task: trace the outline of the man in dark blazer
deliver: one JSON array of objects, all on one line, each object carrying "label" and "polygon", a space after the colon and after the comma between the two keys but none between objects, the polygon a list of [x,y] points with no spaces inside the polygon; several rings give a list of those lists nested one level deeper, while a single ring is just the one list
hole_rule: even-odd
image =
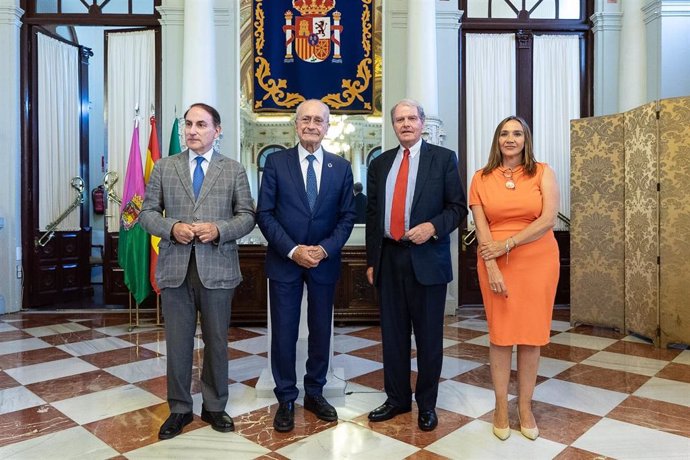
[{"label": "man in dark blazer", "polygon": [[370,283],[376,286],[379,292],[386,402],[368,415],[372,422],[384,421],[411,410],[410,360],[411,334],[414,330],[417,352],[418,374],[415,393],[418,410],[418,426],[425,431],[433,430],[438,422],[435,410],[443,356],[442,351],[443,325],[447,285],[452,279],[450,236],[467,214],[465,195],[461,182],[455,152],[426,142],[421,139],[425,118],[424,110],[415,100],[403,99],[391,109],[392,124],[401,146],[385,152],[370,163],[367,179],[368,201],[366,226],[367,276]]},{"label": "man in dark blazer", "polygon": [[139,220],[145,230],[160,238],[156,281],[161,290],[162,305],[165,321],[168,402],[171,414],[160,428],[159,439],[169,439],[181,433],[184,426],[193,421],[191,387],[194,340],[199,312],[204,346],[203,368],[201,376],[202,408],[200,417],[217,431],[226,432],[234,430],[233,421],[225,411],[228,398],[228,367],[227,344],[232,299],[235,287],[242,281],[236,240],[251,232],[255,223],[253,203],[245,170],[241,164],[214,151],[213,144],[221,132],[220,117],[215,108],[197,102],[185,114],[185,136],[188,149],[177,155],[159,160],[152,170]]},{"label": "man in dark blazer", "polygon": [[363,186],[361,182],[356,182],[353,187],[354,193],[354,197],[356,214],[356,218],[355,223],[366,223],[366,216],[367,196],[363,192]]},{"label": "man in dark blazer", "polygon": [[265,268],[269,281],[271,327],[271,365],[279,407],[274,418],[274,428],[281,433],[294,429],[294,402],[300,393],[296,385],[296,353],[303,286],[307,286],[308,310],[308,356],[304,381],[304,407],[326,421],[337,421],[337,412],[322,395],[329,364],[334,292],[336,282],[340,274],[341,252],[354,226],[353,179],[350,163],[339,156],[325,151],[320,144],[329,126],[329,108],[319,100],[308,100],[298,105],[295,122],[299,143],[295,147],[271,154],[265,162],[257,208],[257,222],[268,243]]}]

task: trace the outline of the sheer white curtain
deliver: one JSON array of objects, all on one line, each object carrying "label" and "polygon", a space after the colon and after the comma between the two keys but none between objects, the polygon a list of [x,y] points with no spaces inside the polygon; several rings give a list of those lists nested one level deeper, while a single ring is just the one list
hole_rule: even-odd
[{"label": "sheer white curtain", "polygon": [[[43,230],[72,204],[76,197],[76,190],[70,185],[72,178],[80,175],[80,153],[79,146],[80,125],[79,66],[79,48],[39,33],[38,37],[38,154],[39,176],[38,204],[39,214],[39,229]],[[68,215],[56,229],[63,231],[80,229],[80,214],[78,208]]]},{"label": "sheer white curtain", "polygon": [[[155,37],[153,29],[142,31],[109,33],[107,51],[107,120],[108,148],[107,157],[108,171],[116,172],[119,178],[114,187],[118,197],[122,196],[125,175],[133,131],[133,121],[136,107],[139,107],[140,129],[140,148],[142,155],[142,169],[144,165],[150,133],[149,118],[151,114],[151,107],[155,102]],[[120,220],[119,206],[109,202],[107,222],[108,231],[117,232],[120,227]]]},{"label": "sheer white curtain", "polygon": [[507,116],[515,114],[516,108],[516,69],[515,34],[466,34],[466,85],[467,125],[467,192],[474,172],[486,165],[494,131],[498,123]]},{"label": "sheer white curtain", "polygon": [[[578,37],[565,35],[534,36],[533,75],[534,80],[533,97],[533,126],[535,154],[538,160],[548,163],[555,171],[561,194],[560,212],[569,217],[570,213],[570,120],[580,118],[580,78],[579,59],[580,47]],[[556,229],[566,229],[565,225],[559,221]]]}]

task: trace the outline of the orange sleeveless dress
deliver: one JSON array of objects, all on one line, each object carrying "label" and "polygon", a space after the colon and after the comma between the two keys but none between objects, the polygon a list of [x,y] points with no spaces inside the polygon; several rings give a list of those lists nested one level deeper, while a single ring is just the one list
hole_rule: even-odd
[{"label": "orange sleeveless dress", "polygon": [[[558,244],[551,229],[535,241],[520,245],[511,250],[508,258],[504,255],[496,259],[509,293],[507,298],[492,291],[489,285],[487,270],[483,259],[479,258],[477,264],[479,281],[488,323],[490,340],[495,345],[506,346],[518,344],[541,346],[549,342],[552,315],[560,267]],[[537,162],[537,173],[532,177],[526,176],[521,168],[513,173],[514,189],[506,189],[503,173],[497,169],[484,177],[481,170],[476,172],[471,183],[469,205],[481,205],[485,214],[494,240],[503,240],[516,234],[540,216],[542,208],[541,180],[545,169],[545,164]]]}]

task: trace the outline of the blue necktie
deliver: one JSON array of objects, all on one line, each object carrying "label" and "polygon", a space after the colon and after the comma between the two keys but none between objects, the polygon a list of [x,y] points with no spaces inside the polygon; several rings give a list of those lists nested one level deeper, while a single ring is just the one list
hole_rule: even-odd
[{"label": "blue necktie", "polygon": [[318,194],[317,185],[316,175],[314,170],[313,163],[316,158],[312,153],[306,157],[309,162],[307,170],[306,187],[306,192],[311,211],[312,209],[313,211],[316,200]]},{"label": "blue necktie", "polygon": [[198,199],[199,194],[203,183],[204,177],[204,173],[201,165],[205,158],[201,156],[197,156],[195,159],[197,162],[197,164],[193,174],[193,188],[195,199]]}]

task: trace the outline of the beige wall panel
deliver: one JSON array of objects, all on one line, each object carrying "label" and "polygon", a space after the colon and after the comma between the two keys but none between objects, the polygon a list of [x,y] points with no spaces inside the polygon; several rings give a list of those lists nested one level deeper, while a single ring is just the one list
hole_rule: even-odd
[{"label": "beige wall panel", "polygon": [[661,346],[665,347],[669,343],[681,343],[690,344],[690,97],[660,100],[660,114],[659,127],[660,133],[659,156],[661,186],[660,201],[660,253],[661,257],[660,292],[660,306]]},{"label": "beige wall panel", "polygon": [[624,118],[622,114],[576,120],[571,121],[571,322],[605,326],[624,330],[624,177]]},{"label": "beige wall panel", "polygon": [[627,331],[631,331],[651,339],[658,345],[657,326],[659,318],[658,295],[659,266],[657,262],[659,221],[658,212],[658,194],[657,190],[658,174],[656,103],[650,103],[625,113],[625,292],[625,326]]}]

